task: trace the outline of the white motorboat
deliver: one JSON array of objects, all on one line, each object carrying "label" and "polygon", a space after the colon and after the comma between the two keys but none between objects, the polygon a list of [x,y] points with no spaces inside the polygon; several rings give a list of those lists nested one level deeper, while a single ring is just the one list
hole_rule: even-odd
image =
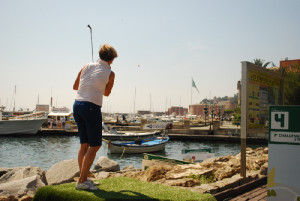
[{"label": "white motorboat", "polygon": [[47,117],[42,113],[33,113],[28,115],[24,115],[12,118],[10,118],[6,120],[2,119],[2,113],[4,109],[4,107],[0,107],[0,135],[24,134],[36,134],[41,127],[43,123],[47,120]]}]

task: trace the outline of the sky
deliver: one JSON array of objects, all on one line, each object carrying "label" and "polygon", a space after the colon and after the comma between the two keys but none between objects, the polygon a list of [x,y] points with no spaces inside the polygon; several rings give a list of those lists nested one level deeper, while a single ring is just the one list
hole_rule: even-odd
[{"label": "sky", "polygon": [[[0,105],[5,105],[7,110],[12,110],[15,101],[15,109],[34,109],[36,104],[49,104],[52,95],[54,106],[72,108],[76,92],[72,88],[78,72],[87,63],[97,60],[99,47],[107,42],[118,51],[118,56],[111,66],[116,75],[111,95],[103,99],[102,112],[131,113],[138,110],[150,110],[156,112],[161,112],[172,106],[181,106],[187,108],[191,103],[196,104],[205,98],[232,96],[237,93],[237,81],[241,79],[241,61],[252,61],[257,58],[273,62],[278,66],[281,59],[300,59],[300,0],[158,0],[143,0],[81,1],[59,0],[44,1],[0,0],[0,67],[1,71],[0,88]],[[88,24],[92,27],[93,53],[92,58],[91,37]],[[192,86],[192,79],[194,80],[199,92]]]}]

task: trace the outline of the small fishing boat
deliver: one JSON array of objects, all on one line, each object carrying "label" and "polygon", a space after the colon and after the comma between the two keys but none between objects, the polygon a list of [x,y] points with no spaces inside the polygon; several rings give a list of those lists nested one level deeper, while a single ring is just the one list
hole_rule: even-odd
[{"label": "small fishing boat", "polygon": [[153,132],[135,133],[122,133],[118,132],[114,133],[108,132],[103,132],[102,134],[102,138],[106,140],[110,140],[125,141],[132,141],[138,139],[144,139],[157,136],[161,134],[161,132],[159,131],[155,131]]},{"label": "small fishing boat", "polygon": [[132,154],[139,153],[148,153],[160,151],[164,150],[165,148],[166,143],[170,140],[168,136],[163,136],[165,137],[156,137],[144,139],[141,139],[129,142],[108,142],[108,148],[110,153],[113,154],[120,153],[124,154],[128,153]]},{"label": "small fishing boat", "polygon": [[108,140],[127,141],[133,141],[139,139],[144,139],[153,137],[161,135],[161,131],[145,132],[119,132],[113,128],[109,130],[107,126],[103,123],[102,122],[102,127],[104,131],[102,133],[102,137],[104,140]]}]

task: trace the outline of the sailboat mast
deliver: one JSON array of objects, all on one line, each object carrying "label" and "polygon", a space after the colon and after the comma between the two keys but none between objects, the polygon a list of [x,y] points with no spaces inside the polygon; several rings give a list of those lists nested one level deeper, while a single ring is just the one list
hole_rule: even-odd
[{"label": "sailboat mast", "polygon": [[[192,104],[192,89],[193,85],[191,85],[191,106]],[[193,80],[191,81],[193,82]],[[193,84],[194,83],[192,83],[192,84]]]},{"label": "sailboat mast", "polygon": [[15,111],[15,104],[16,92],[16,85],[15,85],[14,98],[14,104],[13,111]]},{"label": "sailboat mast", "polygon": [[167,102],[167,97],[166,97],[165,110],[166,111],[168,111]]},{"label": "sailboat mast", "polygon": [[150,94],[150,113],[151,111],[151,92]]},{"label": "sailboat mast", "polygon": [[181,115],[181,96],[180,96],[179,109],[179,115]]},{"label": "sailboat mast", "polygon": [[134,100],[134,109],[133,113],[135,114],[135,107],[136,95],[136,87],[135,87]]},{"label": "sailboat mast", "polygon": [[53,102],[52,91],[52,90],[51,88],[51,94],[50,105],[52,111]]}]

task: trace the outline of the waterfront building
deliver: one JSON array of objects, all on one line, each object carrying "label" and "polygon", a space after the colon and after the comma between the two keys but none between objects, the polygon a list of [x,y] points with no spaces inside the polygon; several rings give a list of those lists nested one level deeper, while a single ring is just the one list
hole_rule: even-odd
[{"label": "waterfront building", "polygon": [[297,65],[299,68],[300,64],[300,59],[292,60],[288,60],[288,58],[284,59],[286,60],[280,61],[280,66],[281,68],[285,68],[285,69],[287,72],[292,71],[294,72],[297,71],[297,67],[296,69]]},{"label": "waterfront building", "polygon": [[179,116],[184,116],[188,114],[188,108],[186,108],[173,106],[170,108],[169,107],[167,113],[168,115],[175,114]]},{"label": "waterfront building", "polygon": [[221,101],[217,104],[220,105],[224,106],[224,110],[235,110],[233,109],[237,108],[237,104],[233,103],[232,102],[230,97],[228,101]]},{"label": "waterfront building", "polygon": [[161,116],[165,115],[165,112],[153,112],[151,113],[155,116]]},{"label": "waterfront building", "polygon": [[142,110],[138,110],[137,113],[139,115],[144,115],[151,114],[151,112],[150,111]]},{"label": "waterfront building", "polygon": [[208,105],[210,104],[197,104],[189,105],[189,114],[191,115],[195,115],[203,117],[205,116],[205,108],[207,108],[207,117],[212,114],[212,111],[216,117],[219,117],[219,115],[223,116],[225,109],[225,104],[221,104],[217,103],[219,104]]}]

